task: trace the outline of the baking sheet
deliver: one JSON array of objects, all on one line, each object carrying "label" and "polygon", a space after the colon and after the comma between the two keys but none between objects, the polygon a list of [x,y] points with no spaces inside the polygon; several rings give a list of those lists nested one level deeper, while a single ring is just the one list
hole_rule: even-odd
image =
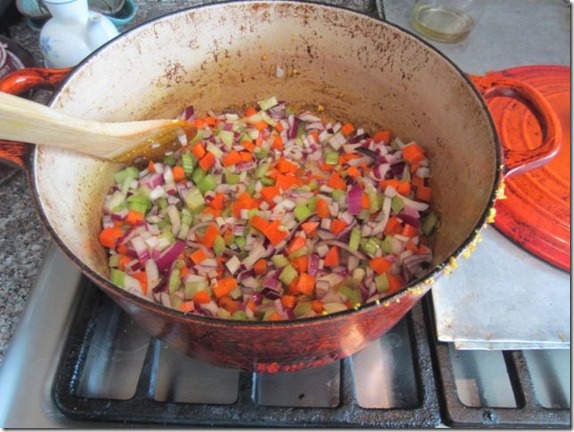
[{"label": "baking sheet", "polygon": [[469,259],[461,258],[454,272],[439,279],[432,290],[438,339],[445,342],[453,342],[456,349],[512,350],[533,349],[570,349],[571,305],[571,274],[546,263],[522,249],[490,225],[482,231],[482,240]]}]

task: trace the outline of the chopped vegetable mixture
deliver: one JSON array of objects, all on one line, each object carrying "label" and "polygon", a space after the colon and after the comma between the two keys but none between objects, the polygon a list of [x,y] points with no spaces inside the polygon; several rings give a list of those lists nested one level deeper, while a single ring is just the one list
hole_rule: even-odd
[{"label": "chopped vegetable mixture", "polygon": [[192,141],[184,141],[181,149],[141,169],[130,166],[115,174],[115,183],[106,197],[100,243],[108,249],[112,283],[134,294],[186,313],[243,320],[284,320],[316,316],[346,310],[391,294],[425,273],[433,260],[428,238],[437,223],[437,217],[430,207],[432,194],[429,165],[425,150],[415,142],[405,143],[386,129],[372,134],[348,122],[328,122],[308,111],[296,113],[272,96],[241,113],[196,115],[190,106],[180,117],[195,123],[199,133]]}]

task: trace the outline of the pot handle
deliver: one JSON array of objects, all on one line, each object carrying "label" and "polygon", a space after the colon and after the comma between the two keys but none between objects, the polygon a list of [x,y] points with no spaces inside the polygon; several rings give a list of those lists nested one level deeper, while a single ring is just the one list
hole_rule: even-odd
[{"label": "pot handle", "polygon": [[[0,79],[0,91],[12,94],[20,94],[29,90],[37,88],[53,90],[66,78],[71,70],[71,68],[59,69],[33,68],[26,68],[15,71]],[[0,159],[25,170],[26,166],[25,162],[32,147],[29,145],[13,141],[3,140],[0,139]]]},{"label": "pot handle", "polygon": [[513,149],[503,142],[501,143],[504,156],[504,172],[506,176],[516,175],[544,165],[554,158],[558,152],[562,139],[562,131],[560,121],[549,103],[541,93],[533,87],[522,81],[509,78],[469,75],[477,89],[485,99],[497,97],[508,97],[513,98],[522,103],[530,110],[539,124],[542,132],[542,144],[536,148],[525,150],[517,150]]}]

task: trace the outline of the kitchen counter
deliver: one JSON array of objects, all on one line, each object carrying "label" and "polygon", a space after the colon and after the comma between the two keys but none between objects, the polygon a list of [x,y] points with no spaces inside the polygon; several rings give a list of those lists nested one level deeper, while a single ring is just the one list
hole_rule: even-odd
[{"label": "kitchen counter", "polygon": [[[455,44],[430,43],[443,52],[468,73],[482,74],[488,71],[529,64],[570,64],[570,34],[571,10],[567,1],[559,0],[483,0],[488,2],[485,13],[475,29],[465,41]],[[0,185],[0,288],[0,365],[34,283],[37,274],[51,241],[38,216],[32,202],[26,176],[23,172],[16,172],[10,179]],[[377,11],[388,20],[412,31],[409,18],[414,0],[331,0],[330,3],[350,8],[360,12],[373,13]],[[134,21],[124,27],[122,31],[166,13],[203,3],[213,3],[213,0],[201,1],[190,1],[176,0],[149,2],[137,0],[138,11]],[[33,30],[21,19],[9,25],[10,36],[30,51],[40,65],[42,60],[38,47],[38,31]],[[49,96],[42,92],[35,96],[45,102]],[[484,55],[473,55],[479,52]]]}]

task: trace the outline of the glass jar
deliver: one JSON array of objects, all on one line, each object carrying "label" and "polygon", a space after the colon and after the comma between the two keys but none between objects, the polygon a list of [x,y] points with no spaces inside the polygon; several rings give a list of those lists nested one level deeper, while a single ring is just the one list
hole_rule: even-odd
[{"label": "glass jar", "polygon": [[473,29],[480,18],[483,12],[485,5],[485,0],[417,0],[413,9],[412,18],[412,24],[416,31],[427,38],[441,42],[452,43],[458,42],[464,40]]}]

